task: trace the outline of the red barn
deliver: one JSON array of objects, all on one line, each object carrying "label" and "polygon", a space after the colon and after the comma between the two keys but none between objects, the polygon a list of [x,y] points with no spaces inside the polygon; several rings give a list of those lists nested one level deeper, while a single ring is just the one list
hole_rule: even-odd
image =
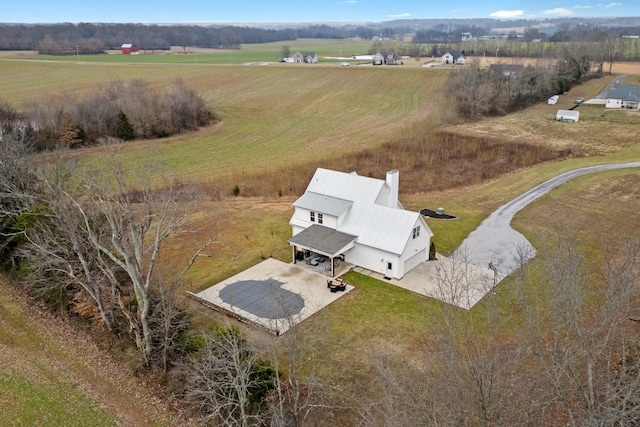
[{"label": "red barn", "polygon": [[138,54],[139,52],[139,48],[132,44],[123,44],[121,47],[122,53],[123,55]]}]

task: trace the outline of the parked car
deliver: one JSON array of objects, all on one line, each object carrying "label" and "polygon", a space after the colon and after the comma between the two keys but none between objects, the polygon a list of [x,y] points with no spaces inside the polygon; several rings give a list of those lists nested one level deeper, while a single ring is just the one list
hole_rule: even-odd
[{"label": "parked car", "polygon": [[582,104],[584,102],[584,98],[582,97],[577,97],[575,101],[576,104]]},{"label": "parked car", "polygon": [[342,62],[339,64],[343,67],[348,67],[350,64],[347,62]]}]

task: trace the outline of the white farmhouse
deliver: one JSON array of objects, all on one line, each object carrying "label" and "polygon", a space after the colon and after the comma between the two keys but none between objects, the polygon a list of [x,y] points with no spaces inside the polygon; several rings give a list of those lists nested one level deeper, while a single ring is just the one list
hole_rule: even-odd
[{"label": "white farmhouse", "polygon": [[462,65],[466,64],[466,56],[461,53],[461,52],[454,50],[450,50],[445,53],[442,57],[442,64],[458,64]]},{"label": "white farmhouse", "polygon": [[304,193],[293,205],[295,210],[290,222],[292,229],[292,238],[288,240],[293,249],[294,262],[318,255],[329,258],[330,274],[334,276],[336,259],[380,273],[387,277],[400,279],[410,270],[428,259],[430,243],[433,233],[419,213],[405,210],[398,200],[399,172],[395,170],[388,172],[385,180],[359,176],[355,172],[347,173],[318,168]]}]

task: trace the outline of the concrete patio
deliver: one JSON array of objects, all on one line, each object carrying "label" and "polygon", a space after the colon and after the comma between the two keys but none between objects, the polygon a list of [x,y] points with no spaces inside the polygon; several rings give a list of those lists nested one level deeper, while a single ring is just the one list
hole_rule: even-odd
[{"label": "concrete patio", "polygon": [[277,335],[285,332],[292,326],[302,321],[353,289],[352,285],[347,285],[345,291],[331,292],[327,286],[327,275],[299,265],[286,263],[270,258],[246,270],[196,294],[189,294],[193,298],[210,307],[266,330]]},{"label": "concrete patio", "polygon": [[[268,259],[246,270],[196,294],[190,294],[191,297],[216,310],[277,335],[285,332],[291,327],[325,307],[353,289],[352,285],[347,285],[344,292],[331,292],[327,286],[328,276],[305,264],[291,264],[272,259]],[[373,277],[392,285],[466,309],[470,309],[496,286],[499,280],[489,268],[482,268],[463,261],[438,255],[437,260],[425,262],[412,270],[399,280],[386,278],[381,274],[355,266],[352,270]]]}]

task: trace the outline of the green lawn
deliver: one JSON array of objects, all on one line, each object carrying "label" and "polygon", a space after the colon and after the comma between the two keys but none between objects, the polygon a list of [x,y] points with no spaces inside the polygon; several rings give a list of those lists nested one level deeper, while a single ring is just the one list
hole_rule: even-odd
[{"label": "green lawn", "polygon": [[[114,420],[106,416],[100,408],[65,378],[58,377],[51,374],[49,378],[34,380],[18,375],[5,375],[0,376],[0,424],[4,426],[67,426],[71,425],[94,426],[114,426],[118,425]],[[47,371],[44,366],[42,371]]]},{"label": "green lawn", "polygon": [[91,400],[74,379],[82,371],[71,372],[61,368],[60,360],[64,360],[64,364],[77,362],[82,364],[88,361],[74,361],[73,356],[64,349],[59,347],[60,343],[50,336],[43,335],[42,331],[22,312],[25,308],[15,303],[12,297],[17,295],[7,287],[10,286],[0,277],[0,287],[3,291],[0,295],[0,425],[7,426],[66,426],[70,425],[103,426],[117,425],[115,419],[104,412],[95,401]]},{"label": "green lawn", "polygon": [[[151,157],[163,162],[183,179],[207,184],[224,182],[228,189],[248,175],[277,170],[294,163],[304,163],[311,159],[329,161],[336,156],[376,146],[387,140],[402,136],[405,130],[438,116],[449,109],[441,105],[442,88],[447,76],[447,71],[399,67],[380,69],[369,67],[316,67],[310,64],[302,65],[247,66],[237,65],[217,66],[90,64],[4,61],[0,81],[0,97],[15,105],[46,101],[49,96],[81,96],[98,85],[105,85],[114,80],[146,79],[153,88],[160,88],[178,79],[197,89],[222,117],[219,125],[159,140],[139,141],[121,146],[125,164],[138,167]],[[90,157],[96,161],[102,160],[100,149],[93,149]]]},{"label": "green lawn", "polygon": [[292,55],[297,51],[317,52],[319,63],[328,62],[337,62],[333,59],[324,59],[325,56],[332,57],[366,54],[371,46],[372,42],[352,39],[299,39],[295,40],[257,44],[242,44],[239,49],[220,49],[219,51],[191,46],[186,48],[186,53],[178,51],[143,51],[136,55],[123,55],[118,53],[95,55],[68,55],[64,56],[48,55],[26,56],[20,58],[26,60],[38,60],[60,62],[87,62],[137,64],[235,64],[269,62],[276,62],[280,60],[283,46],[288,46]]}]

